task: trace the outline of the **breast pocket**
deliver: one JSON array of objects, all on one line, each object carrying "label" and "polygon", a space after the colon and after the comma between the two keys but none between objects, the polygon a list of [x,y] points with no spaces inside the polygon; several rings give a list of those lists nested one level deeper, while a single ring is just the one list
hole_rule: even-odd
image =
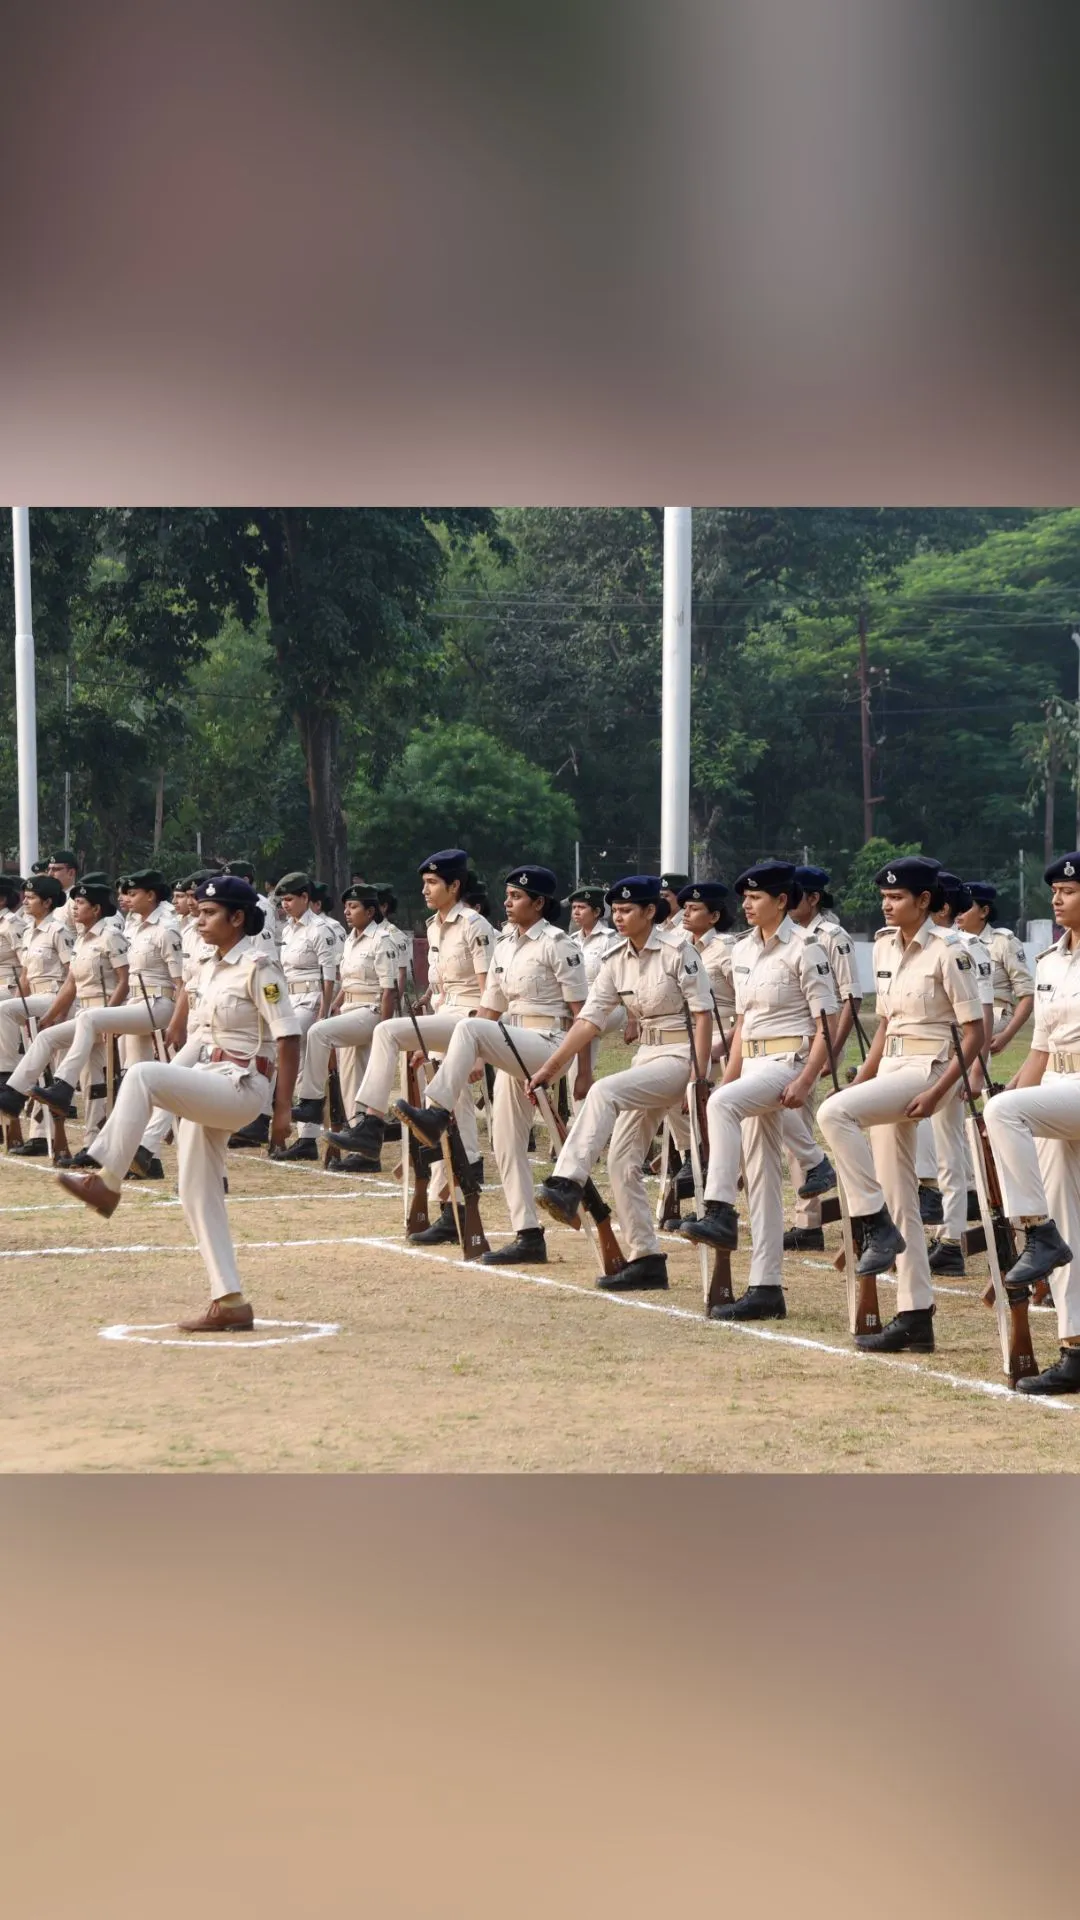
[{"label": "breast pocket", "polygon": [[759,968],[752,979],[751,999],[769,1008],[778,1008],[790,1002],[792,995],[792,981],[788,970],[781,963]]}]

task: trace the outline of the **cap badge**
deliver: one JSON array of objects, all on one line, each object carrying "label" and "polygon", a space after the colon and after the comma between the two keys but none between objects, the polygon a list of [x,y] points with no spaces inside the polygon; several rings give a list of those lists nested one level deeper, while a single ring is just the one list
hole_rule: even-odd
[{"label": "cap badge", "polygon": [[699,889],[695,888],[691,897],[696,901],[700,901],[702,897]]},{"label": "cap badge", "polygon": [[216,897],[216,888],[213,883],[209,883],[205,889],[205,896],[210,897]]},{"label": "cap badge", "polygon": [[896,885],[896,875],[892,870],[886,872],[886,881],[888,885]]},{"label": "cap badge", "polygon": [[1066,861],[1063,870],[1064,876],[1071,878],[1075,876],[1075,865],[1070,861]]},{"label": "cap badge", "polygon": [[623,887],[621,890],[621,898],[624,900],[630,900],[631,896],[631,890],[627,887]]}]

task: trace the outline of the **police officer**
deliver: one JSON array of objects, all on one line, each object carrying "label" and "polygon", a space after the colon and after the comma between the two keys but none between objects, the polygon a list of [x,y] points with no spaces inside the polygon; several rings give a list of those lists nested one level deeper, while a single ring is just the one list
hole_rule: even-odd
[{"label": "police officer", "polygon": [[782,1278],[783,1222],[782,1153],[782,1113],[808,1100],[828,1055],[819,1017],[839,1011],[830,967],[818,942],[795,925],[788,909],[800,899],[793,864],[769,858],[745,870],[735,882],[751,930],[735,943],[731,962],[738,1016],[720,1086],[711,1094],[708,1105],[709,1161],[703,1217],[684,1220],[680,1230],[685,1239],[729,1251],[739,1244],[735,1201],[741,1160],[744,1166],[753,1246],[748,1291],[727,1306],[712,1308],[712,1317],[735,1320],[786,1317]]},{"label": "police officer", "polygon": [[660,875],[661,898],[666,902],[668,909],[668,918],[664,924],[665,930],[663,938],[676,939],[684,937],[684,928],[681,909],[679,905],[679,893],[689,882],[689,875],[673,872],[668,872]]},{"label": "police officer", "polygon": [[[439,1142],[478,1062],[484,1061],[497,1069],[493,1108],[492,1146],[516,1238],[506,1246],[480,1256],[486,1265],[546,1262],[545,1231],[540,1227],[528,1157],[532,1112],[525,1076],[539,1069],[580,1012],[586,996],[583,956],[571,937],[552,922],[559,903],[556,875],[546,866],[525,861],[514,868],[506,884],[505,907],[510,929],[496,944],[477,1017],[457,1024],[438,1072],[428,1086],[423,1108],[398,1100],[395,1110],[425,1146]],[[578,1091],[584,1098],[589,1074],[585,1068]],[[500,1021],[513,1030],[512,1045],[500,1030]]]},{"label": "police officer", "polygon": [[856,1346],[869,1352],[934,1351],[932,1282],[920,1215],[915,1161],[917,1124],[950,1097],[961,1075],[951,1042],[951,1024],[959,1026],[965,1060],[970,1066],[982,1041],[983,1019],[974,966],[962,945],[935,936],[932,916],[945,897],[938,885],[939,862],[924,856],[902,856],[876,873],[886,924],[875,938],[874,959],[879,1021],[867,1056],[852,1085],[828,1097],[819,1110],[819,1124],[832,1154],[862,1246],[856,1269],[865,1274],[881,1273],[897,1263],[897,1314],[878,1334],[856,1336]]},{"label": "police officer", "polygon": [[[279,958],[301,1034],[301,1068],[307,1033],[313,1024],[328,1017],[337,986],[339,946],[330,919],[313,904],[317,885],[305,874],[293,871],[279,880],[275,895],[286,917]],[[300,1124],[298,1140],[291,1146],[270,1145],[269,1158],[287,1161],[318,1161],[318,1124],[306,1122]]]},{"label": "police officer", "polygon": [[1042,1373],[1016,1382],[1018,1391],[1039,1395],[1080,1393],[1080,1274],[1075,1256],[1080,1248],[1080,851],[1071,851],[1046,866],[1044,877],[1051,888],[1053,916],[1064,935],[1037,957],[1035,973],[1035,1021],[1030,1051],[1009,1089],[988,1100],[984,1112],[1008,1216],[1025,1233],[1025,1249],[1006,1277],[1006,1285],[1026,1287],[1031,1281],[1053,1274],[1053,1296],[1058,1318],[1060,1358]]},{"label": "police officer", "polygon": [[94,1143],[99,1172],[61,1174],[64,1189],[107,1218],[120,1203],[124,1173],[157,1105],[178,1119],[179,1194],[183,1210],[210,1276],[211,1300],[204,1313],[180,1324],[183,1331],[202,1333],[252,1330],[254,1309],[244,1296],[227,1218],[224,1184],[225,1149],[229,1131],[257,1113],[268,1097],[274,1066],[271,1051],[277,1043],[277,1076],[272,1139],[282,1143],[289,1131],[289,1112],[299,1053],[299,1023],[292,1011],[283,974],[258,937],[263,923],[254,888],[236,876],[221,876],[198,886],[200,930],[215,956],[203,963],[198,985],[204,1038],[185,1047],[183,1061],[137,1063],[125,1076],[114,1111]]},{"label": "police officer", "polygon": [[[38,1034],[0,1092],[0,1108],[13,1115],[21,1113],[27,1094],[67,1118],[82,1069],[78,1061],[69,1065],[70,1052],[77,1033],[77,1014],[84,1009],[120,1005],[128,989],[128,943],[115,924],[115,903],[108,889],[77,880],[71,894],[76,933],[67,972],[51,1004],[38,1022]],[[104,1118],[105,1072],[104,1045],[98,1040],[89,1057],[89,1088],[84,1145],[94,1137]],[[41,1078],[57,1054],[64,1053],[58,1076],[46,1085]]]},{"label": "police officer", "polygon": [[76,923],[73,914],[72,890],[78,878],[78,865],[76,853],[70,849],[61,849],[49,856],[46,871],[56,879],[68,897],[65,906],[60,912],[74,935]]},{"label": "police officer", "polygon": [[583,1185],[600,1155],[608,1148],[608,1170],[620,1223],[628,1237],[629,1262],[619,1275],[598,1278],[596,1285],[606,1288],[667,1288],[667,1260],[661,1249],[644,1186],[643,1161],[649,1144],[664,1115],[681,1104],[692,1072],[686,1013],[691,1017],[698,1073],[707,1074],[713,1014],[704,972],[689,940],[675,944],[663,941],[656,921],[666,919],[669,909],[656,876],[632,875],[617,882],[606,895],[619,938],[599,970],[582,1010],[566,1037],[532,1077],[531,1087],[551,1085],[574,1058],[598,1039],[615,1007],[622,1004],[638,1023],[641,1043],[631,1067],[594,1082],[561,1150],[551,1177],[538,1189],[537,1203],[558,1221],[570,1224],[580,1211]]},{"label": "police officer", "polygon": [[[604,916],[605,895],[602,886],[591,884],[576,888],[568,897],[571,925],[570,937],[580,950],[584,966],[586,990],[591,989],[602,963],[617,942],[618,937],[610,922]],[[626,1010],[620,1003],[610,1017],[604,1032],[622,1032],[626,1025]],[[598,1039],[589,1050],[589,1078],[595,1074],[600,1043]],[[576,1097],[572,1086],[571,1099],[576,1111]]]},{"label": "police officer", "polygon": [[[16,965],[11,968],[11,996],[0,1004],[0,1085],[5,1086],[17,1064],[23,1032],[29,1019],[38,1020],[49,1011],[64,981],[74,945],[74,937],[63,915],[66,896],[58,881],[49,874],[32,874],[25,884],[22,901],[27,920]],[[48,1155],[48,1141],[43,1135],[12,1147],[11,1152],[31,1158]]]},{"label": "police officer", "polygon": [[15,993],[14,978],[21,971],[21,943],[28,924],[28,918],[22,906],[23,882],[20,876],[3,873],[0,877],[0,1003]]},{"label": "police officer", "polygon": [[[404,994],[412,958],[412,937],[408,932],[398,926],[394,918],[398,905],[397,894],[387,883],[375,885],[382,925],[396,944],[398,973],[397,982],[399,993]],[[471,900],[465,903],[471,905]]]},{"label": "police officer", "polygon": [[[433,910],[427,924],[427,936],[438,988],[439,1010],[418,1019],[425,1045],[435,1054],[446,1051],[458,1022],[475,1015],[482,1001],[494,945],[494,932],[488,920],[461,902],[469,870],[468,854],[460,848],[440,849],[427,858],[419,869],[426,904]],[[356,1116],[351,1127],[329,1136],[333,1143],[377,1163],[380,1159],[384,1122],[401,1049],[416,1047],[416,1033],[411,1019],[401,1018],[381,1023],[373,1035],[369,1063],[357,1094]],[[467,1088],[454,1108],[461,1140],[469,1161],[479,1160],[475,1104]],[[445,1203],[442,1227],[456,1238],[449,1202]]]},{"label": "police officer", "polygon": [[316,1021],[308,1032],[293,1118],[296,1122],[321,1124],[332,1050],[337,1049],[343,1102],[349,1112],[377,1023],[394,1017],[397,995],[398,945],[393,932],[380,920],[378,895],[373,887],[355,885],[347,889],[343,897],[349,931],[342,951],[339,988],[328,1017]]},{"label": "police officer", "polygon": [[993,973],[994,1031],[990,1046],[991,1055],[1002,1052],[1022,1030],[1033,1012],[1035,987],[1024,947],[1015,933],[996,921],[997,888],[984,880],[970,880],[964,883],[972,904],[957,915],[957,930],[981,936],[989,952]]},{"label": "police officer", "polygon": [[[852,940],[836,918],[828,870],[807,863],[794,869],[801,897],[791,909],[791,918],[822,947],[831,969],[841,1009],[829,1019],[835,1056],[839,1062],[861,1005]],[[797,1196],[793,1227],[783,1234],[784,1251],[823,1250],[825,1242],[821,1222],[821,1196],[836,1187],[836,1175],[814,1134],[813,1123],[815,1101],[814,1097],[798,1109],[784,1109],[782,1116],[783,1139]]]}]

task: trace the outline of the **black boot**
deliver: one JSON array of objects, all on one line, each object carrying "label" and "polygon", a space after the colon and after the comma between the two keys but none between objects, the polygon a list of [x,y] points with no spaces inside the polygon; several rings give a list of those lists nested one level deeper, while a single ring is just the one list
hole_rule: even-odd
[{"label": "black boot", "polygon": [[543,1229],[520,1229],[514,1240],[499,1250],[490,1250],[480,1256],[480,1263],[490,1266],[528,1264],[546,1264],[547,1258],[545,1233]]},{"label": "black boot", "polygon": [[424,1145],[431,1147],[437,1145],[450,1125],[451,1115],[449,1111],[436,1105],[424,1106],[414,1106],[403,1100],[397,1100],[391,1110],[398,1115],[403,1125]]},{"label": "black boot", "polygon": [[674,1192],[677,1200],[694,1200],[695,1194],[693,1168],[688,1159],[679,1169],[674,1179]]},{"label": "black boot", "polygon": [[318,1143],[313,1137],[302,1137],[288,1147],[270,1147],[267,1158],[272,1161],[293,1163],[298,1162],[317,1162],[319,1157]]},{"label": "black boot", "polygon": [[446,1202],[442,1207],[438,1218],[427,1229],[408,1235],[408,1243],[419,1245],[459,1244],[453,1208]]},{"label": "black boot", "polygon": [[135,1179],[159,1180],[164,1179],[164,1171],[162,1163],[158,1157],[151,1154],[144,1146],[140,1145],[136,1150],[131,1166],[125,1176],[126,1179]]},{"label": "black boot", "polygon": [[1025,1230],[1025,1246],[1016,1263],[1004,1277],[1007,1285],[1014,1286],[1031,1283],[1047,1275],[1058,1267],[1070,1264],[1074,1255],[1051,1219],[1042,1224],[1030,1226]]},{"label": "black boot", "polygon": [[855,1335],[855,1345],[860,1351],[886,1353],[906,1351],[933,1352],[935,1348],[933,1325],[934,1308],[902,1311],[876,1334]]},{"label": "black boot", "polygon": [[981,1222],[981,1210],[977,1190],[973,1188],[967,1190],[966,1199],[966,1219],[969,1224]]},{"label": "black boot", "polygon": [[893,1222],[885,1206],[877,1214],[853,1217],[853,1227],[857,1217],[862,1233],[862,1251],[856,1265],[856,1273],[863,1276],[876,1275],[891,1268],[898,1254],[906,1251],[906,1242]]},{"label": "black boot", "polygon": [[376,1163],[372,1170],[378,1170],[383,1139],[382,1119],[376,1114],[365,1113],[355,1118],[349,1125],[336,1131],[329,1131],[326,1136],[332,1144],[346,1151],[355,1152]]},{"label": "black boot", "polygon": [[537,1205],[562,1224],[571,1225],[580,1211],[583,1190],[581,1184],[563,1177],[553,1174],[539,1188],[536,1195]]},{"label": "black boot", "polygon": [[785,1231],[783,1237],[783,1251],[825,1251],[824,1233],[822,1228],[794,1227]]},{"label": "black boot", "polygon": [[270,1137],[270,1117],[264,1114],[259,1116],[245,1127],[230,1135],[227,1144],[229,1149],[255,1148],[267,1145]]},{"label": "black boot", "polygon": [[62,1079],[57,1078],[48,1083],[35,1085],[31,1090],[31,1098],[41,1102],[64,1118],[70,1117],[73,1109],[76,1089]]},{"label": "black boot", "polygon": [[393,1142],[402,1139],[402,1126],[400,1121],[385,1120],[383,1124],[383,1137],[386,1142]]},{"label": "black boot", "polygon": [[370,1160],[359,1154],[345,1154],[340,1158],[329,1163],[328,1171],[350,1174],[377,1173],[381,1170],[379,1161]]},{"label": "black boot", "polygon": [[1061,1347],[1058,1361],[1037,1375],[1024,1377],[1016,1382],[1016,1391],[1032,1395],[1051,1395],[1080,1393],[1080,1347]]},{"label": "black boot", "polygon": [[295,1124],[322,1124],[324,1104],[322,1100],[312,1097],[298,1099],[291,1109],[291,1118]]},{"label": "black boot", "polygon": [[97,1161],[89,1150],[84,1148],[72,1156],[71,1166],[76,1169],[87,1169],[93,1171],[100,1171],[101,1163]]},{"label": "black boot", "polygon": [[798,1197],[805,1199],[814,1197],[834,1189],[837,1184],[836,1172],[826,1156],[819,1163],[809,1170],[802,1185],[797,1189]]},{"label": "black boot", "polygon": [[660,1253],[641,1256],[631,1261],[616,1274],[599,1276],[595,1283],[598,1289],[612,1291],[635,1290],[668,1290],[667,1256]]},{"label": "black boot", "polygon": [[711,1246],[728,1252],[738,1248],[738,1217],[735,1207],[729,1203],[706,1200],[704,1215],[700,1218],[692,1217],[682,1222],[679,1230],[682,1237],[695,1243]]},{"label": "black boot", "polygon": [[787,1310],[783,1288],[779,1285],[760,1285],[749,1288],[742,1296],[730,1303],[711,1307],[709,1311],[709,1319],[721,1321],[734,1321],[776,1319],[785,1319]]},{"label": "black boot", "polygon": [[943,1224],[943,1201],[939,1189],[926,1183],[919,1183],[918,1193],[921,1224],[928,1226]]},{"label": "black boot", "polygon": [[12,1157],[47,1157],[49,1152],[48,1141],[43,1137],[35,1137],[10,1147],[9,1152]]},{"label": "black boot", "polygon": [[0,1111],[16,1117],[22,1114],[26,1103],[24,1096],[8,1086],[5,1079],[5,1083],[0,1089]]},{"label": "black boot", "polygon": [[963,1276],[965,1272],[965,1263],[962,1247],[957,1243],[942,1239],[936,1242],[929,1252],[928,1261],[931,1272],[945,1276]]}]

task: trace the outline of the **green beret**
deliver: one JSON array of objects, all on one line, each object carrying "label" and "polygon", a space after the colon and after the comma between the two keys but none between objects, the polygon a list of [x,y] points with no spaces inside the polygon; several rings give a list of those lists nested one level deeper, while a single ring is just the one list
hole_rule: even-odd
[{"label": "green beret", "polygon": [[26,883],[25,891],[31,893],[41,899],[49,901],[54,908],[65,905],[67,896],[59,881],[46,874],[32,874]]},{"label": "green beret", "polygon": [[315,885],[310,876],[301,871],[295,871],[287,874],[279,880],[274,889],[275,896],[280,897],[286,894],[297,894],[306,893],[310,898],[313,894]]},{"label": "green beret", "polygon": [[159,869],[147,868],[131,872],[124,883],[128,889],[139,889],[154,892],[159,900],[168,900],[171,896],[172,889]]}]

